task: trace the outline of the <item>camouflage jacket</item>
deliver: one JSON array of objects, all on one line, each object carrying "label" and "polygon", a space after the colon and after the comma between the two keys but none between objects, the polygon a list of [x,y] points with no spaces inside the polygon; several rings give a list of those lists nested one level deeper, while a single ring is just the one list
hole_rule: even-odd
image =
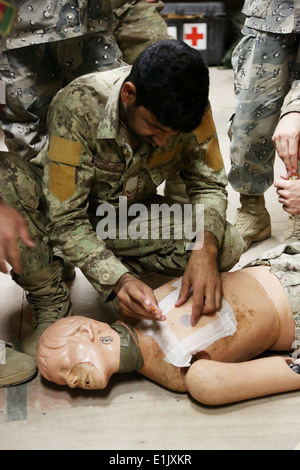
[{"label": "camouflage jacket", "polygon": [[107,31],[111,30],[114,22],[114,17],[110,0],[45,0],[17,0],[17,18],[14,30],[9,39],[7,39],[5,49],[12,49],[40,43],[57,41],[91,33]]},{"label": "camouflage jacket", "polygon": [[245,25],[242,32],[249,33],[253,29],[274,33],[285,34],[293,32],[298,33],[300,32],[300,4],[299,0],[245,0],[245,1],[242,11],[246,16]]},{"label": "camouflage jacket", "polygon": [[149,200],[156,193],[156,189],[167,177],[179,171],[187,187],[187,192],[192,203],[202,203],[205,207],[204,229],[213,233],[221,244],[226,221],[227,195],[226,187],[227,181],[210,107],[203,118],[201,124],[194,132],[189,134],[181,133],[169,138],[166,146],[158,147],[143,143],[133,152],[120,122],[119,113],[120,90],[130,70],[129,65],[114,70],[101,73],[93,73],[76,79],[56,95],[49,109],[48,124],[49,136],[48,141],[34,162],[44,165],[44,192],[48,203],[49,213],[49,234],[54,244],[60,247],[67,259],[79,267],[102,296],[106,298],[121,275],[127,271],[122,263],[107,250],[104,241],[98,238],[90,222],[91,213],[95,215],[97,206],[102,203],[108,203],[118,207],[120,196],[126,196],[129,204]]}]

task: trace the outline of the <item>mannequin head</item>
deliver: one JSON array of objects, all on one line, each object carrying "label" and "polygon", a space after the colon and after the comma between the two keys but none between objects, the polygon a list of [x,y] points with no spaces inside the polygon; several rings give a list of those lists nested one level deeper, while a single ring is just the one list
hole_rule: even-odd
[{"label": "mannequin head", "polygon": [[118,371],[120,362],[120,338],[117,332],[112,329],[108,324],[84,317],[74,317],[63,318],[57,321],[48,328],[41,337],[37,350],[37,364],[40,372],[46,379],[54,382],[60,385],[67,385],[72,388],[77,387],[87,389],[101,389],[105,388],[112,374]]}]

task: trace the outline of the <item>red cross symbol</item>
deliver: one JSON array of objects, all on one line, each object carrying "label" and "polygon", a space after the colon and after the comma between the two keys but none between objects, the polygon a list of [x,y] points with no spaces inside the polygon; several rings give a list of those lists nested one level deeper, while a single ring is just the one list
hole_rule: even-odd
[{"label": "red cross symbol", "polygon": [[197,46],[198,39],[199,40],[200,40],[204,38],[204,37],[203,33],[198,33],[197,27],[192,27],[192,33],[190,34],[186,34],[186,39],[191,40],[192,42],[192,46]]}]

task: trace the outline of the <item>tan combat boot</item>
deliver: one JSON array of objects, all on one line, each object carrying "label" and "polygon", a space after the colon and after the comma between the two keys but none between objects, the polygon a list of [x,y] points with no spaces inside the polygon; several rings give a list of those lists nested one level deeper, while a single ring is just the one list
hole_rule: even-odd
[{"label": "tan combat boot", "polygon": [[33,309],[35,318],[35,325],[32,332],[26,335],[21,344],[23,352],[35,358],[37,345],[40,338],[44,331],[53,323],[60,318],[71,315],[71,305],[69,295],[69,291],[66,285],[62,280],[63,262],[61,259],[57,259],[41,270],[32,275],[24,277],[14,275],[13,278],[24,290],[28,292],[26,297]]},{"label": "tan combat boot", "polygon": [[298,241],[300,240],[300,215],[290,215],[289,218],[288,222],[288,226],[284,236],[284,242],[289,243],[289,242]]},{"label": "tan combat boot", "polygon": [[240,194],[240,198],[241,206],[238,210],[237,218],[234,225],[239,231],[243,238],[246,245],[245,251],[246,252],[252,243],[265,240],[271,236],[271,225],[270,216],[265,207],[264,195],[252,196]]},{"label": "tan combat boot", "polygon": [[22,353],[15,350],[14,349],[12,344],[0,340],[1,350],[3,345],[3,347],[1,359],[0,364],[0,387],[5,387],[17,385],[26,382],[32,378],[33,378],[37,371],[36,362],[34,358]]}]

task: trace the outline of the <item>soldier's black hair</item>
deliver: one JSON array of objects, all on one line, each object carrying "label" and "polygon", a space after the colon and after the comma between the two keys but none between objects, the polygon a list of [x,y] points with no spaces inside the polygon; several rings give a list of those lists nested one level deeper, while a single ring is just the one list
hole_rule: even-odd
[{"label": "soldier's black hair", "polygon": [[132,82],[136,88],[136,104],[144,107],[152,113],[163,126],[169,127],[175,131],[191,132],[199,125],[208,103],[209,81],[209,74],[208,69],[203,60],[200,52],[181,41],[170,39],[154,43],[141,53],[134,63],[127,81]]}]

